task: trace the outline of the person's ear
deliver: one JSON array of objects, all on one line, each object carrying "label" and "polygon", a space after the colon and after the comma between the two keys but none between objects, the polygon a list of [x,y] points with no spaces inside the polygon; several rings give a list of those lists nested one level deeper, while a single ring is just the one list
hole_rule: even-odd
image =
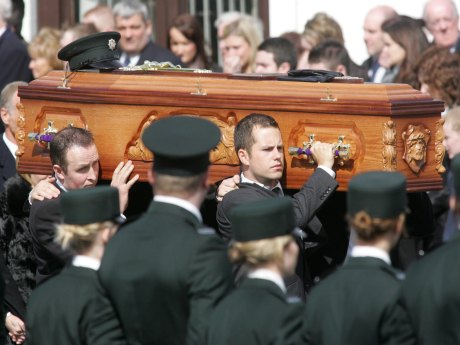
[{"label": "person's ear", "polygon": [[346,67],[343,65],[341,64],[337,66],[336,71],[337,72],[339,72],[342,73],[345,77],[348,73]]},{"label": "person's ear", "polygon": [[62,181],[63,180],[65,179],[65,174],[63,170],[59,165],[55,164],[53,166],[53,170],[55,174],[56,178],[57,178]]},{"label": "person's ear", "polygon": [[1,107],[0,110],[0,114],[2,122],[6,125],[9,125],[9,114],[8,110],[4,107]]},{"label": "person's ear", "polygon": [[242,164],[247,166],[250,165],[249,158],[250,158],[249,155],[248,151],[247,151],[244,149],[239,149],[238,152],[238,157],[240,161]]}]

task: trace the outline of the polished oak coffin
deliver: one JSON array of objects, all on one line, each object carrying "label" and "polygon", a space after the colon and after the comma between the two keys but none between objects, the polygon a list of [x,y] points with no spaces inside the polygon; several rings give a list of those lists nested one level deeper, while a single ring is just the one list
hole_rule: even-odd
[{"label": "polished oak coffin", "polygon": [[357,173],[370,170],[400,171],[408,178],[408,191],[418,191],[438,189],[442,187],[441,173],[445,170],[441,163],[444,157],[442,119],[443,103],[419,92],[404,84],[383,84],[363,83],[356,79],[339,78],[327,83],[312,83],[289,81],[278,81],[274,77],[259,75],[242,76],[213,73],[203,73],[154,71],[110,72],[85,71],[73,72],[65,78],[63,71],[55,71],[19,89],[21,117],[17,137],[19,143],[19,172],[50,173],[51,169],[46,139],[55,131],[69,125],[86,127],[93,133],[100,156],[102,179],[109,179],[118,162],[129,159],[134,162],[136,171],[145,182],[154,156],[142,145],[140,138],[144,129],[152,122],[165,117],[185,114],[206,118],[219,126],[222,134],[221,142],[211,154],[211,181],[215,182],[238,172],[238,161],[233,144],[233,130],[239,120],[253,112],[269,114],[277,120],[282,132],[285,149],[286,171],[282,182],[286,188],[299,188],[315,169],[315,162],[309,155],[309,145],[314,141],[335,143],[337,179],[341,190],[346,190],[349,180]]}]

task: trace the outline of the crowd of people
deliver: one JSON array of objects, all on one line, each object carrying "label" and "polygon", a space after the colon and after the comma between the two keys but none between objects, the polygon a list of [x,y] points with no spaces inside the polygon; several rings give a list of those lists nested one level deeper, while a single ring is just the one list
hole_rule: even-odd
[{"label": "crowd of people", "polygon": [[[460,276],[453,267],[459,254],[460,174],[460,20],[453,0],[427,0],[421,19],[401,15],[388,5],[373,7],[363,20],[364,38],[369,56],[361,65],[350,58],[339,23],[326,13],[316,13],[306,23],[303,33],[291,32],[265,39],[262,20],[239,12],[225,12],[215,22],[220,60],[211,54],[198,16],[182,13],[169,24],[166,48],[152,41],[152,21],[146,5],[140,0],[120,0],[111,7],[99,5],[85,13],[80,23],[66,28],[42,27],[28,45],[20,35],[21,1],[0,0],[0,113],[1,117],[0,160],[0,271],[4,284],[3,313],[4,326],[0,327],[0,343],[13,344],[418,344],[460,344],[460,299],[457,292]],[[110,186],[99,186],[99,153],[90,130],[71,127],[60,130],[49,145],[53,175],[20,174],[16,171],[18,88],[57,69],[65,68],[57,53],[77,39],[100,32],[111,36],[116,30],[120,65],[131,67],[154,61],[226,73],[287,74],[290,70],[309,69],[330,71],[376,83],[405,83],[444,102],[445,165],[444,190],[407,194],[405,176],[395,172],[364,172],[352,178],[346,194],[346,213],[343,250],[332,252],[335,230],[322,217],[321,210],[338,193],[332,144],[316,142],[310,150],[318,167],[298,191],[284,190],[280,182],[285,169],[283,138],[277,122],[270,115],[250,113],[235,125],[234,147],[240,163],[240,173],[211,187],[208,182],[209,152],[220,141],[220,130],[210,122],[193,117],[177,116],[154,122],[143,133],[142,142],[155,156],[155,166],[149,170],[149,183],[153,199],[137,217],[124,216],[139,178],[131,161],[121,161],[114,171]],[[215,207],[202,207],[211,201]]]}]

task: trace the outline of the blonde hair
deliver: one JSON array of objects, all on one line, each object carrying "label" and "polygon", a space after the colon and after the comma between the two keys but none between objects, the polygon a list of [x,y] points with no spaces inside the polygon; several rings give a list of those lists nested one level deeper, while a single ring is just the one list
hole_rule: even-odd
[{"label": "blonde hair", "polygon": [[402,215],[404,220],[406,215],[402,214],[395,218],[389,218],[385,219],[377,218],[372,218],[368,213],[364,211],[360,211],[353,216],[347,216],[348,221],[350,226],[355,230],[357,237],[365,241],[371,241],[375,240],[375,239],[395,230],[397,226],[399,220]]},{"label": "blonde hair", "polygon": [[344,40],[342,30],[340,26],[336,20],[326,14],[327,13],[320,12],[315,14],[313,18],[307,21],[304,30],[303,35],[308,42],[312,45],[312,48],[327,39],[333,39],[344,45]]},{"label": "blonde hair", "polygon": [[29,45],[28,50],[30,55],[32,59],[37,58],[45,58],[48,60],[49,64],[52,69],[63,69],[63,62],[58,59],[57,55],[60,45],[61,31],[53,28],[47,27],[43,27],[39,32],[33,39]]},{"label": "blonde hair", "polygon": [[253,67],[255,63],[255,58],[257,53],[257,49],[261,42],[263,38],[261,33],[255,24],[254,20],[248,16],[243,16],[243,17],[225,26],[225,27],[222,39],[226,39],[230,36],[237,36],[241,37],[248,43],[250,51],[250,55],[249,60],[247,66],[243,66],[243,73],[249,73],[253,71]]},{"label": "blonde hair", "polygon": [[251,268],[255,268],[266,263],[273,262],[280,266],[282,265],[284,250],[289,243],[295,239],[290,235],[285,235],[266,239],[244,242],[236,242],[232,243],[229,249],[229,258],[234,263],[244,263]]},{"label": "blonde hair", "polygon": [[86,225],[80,225],[60,224],[56,226],[57,231],[57,235],[55,241],[65,249],[70,248],[76,252],[80,254],[91,248],[96,238],[98,233],[104,229],[112,227],[116,224],[111,221],[106,221],[104,222],[99,222]]}]

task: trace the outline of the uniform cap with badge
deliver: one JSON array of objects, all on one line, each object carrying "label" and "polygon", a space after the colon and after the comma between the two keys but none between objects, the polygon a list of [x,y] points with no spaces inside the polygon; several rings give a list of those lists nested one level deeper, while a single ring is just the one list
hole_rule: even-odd
[{"label": "uniform cap with badge", "polygon": [[117,32],[100,32],[83,37],[72,42],[61,49],[58,53],[58,58],[64,61],[68,61],[70,70],[72,71],[84,69],[89,69],[112,70],[122,66],[119,60],[121,54],[118,43],[120,39],[120,34]]},{"label": "uniform cap with badge", "polygon": [[233,208],[229,215],[235,240],[239,242],[244,242],[272,238],[291,234],[294,235],[297,230],[295,219],[294,211],[291,199],[286,197],[275,197],[251,202],[243,203]]},{"label": "uniform cap with badge", "polygon": [[60,205],[62,216],[62,220],[64,224],[73,225],[85,225],[107,221],[113,221],[119,224],[123,223],[124,219],[120,214],[119,197],[119,193],[117,189],[113,187],[103,186],[96,186],[98,187],[77,190],[73,190],[63,193],[60,199]]},{"label": "uniform cap with badge", "polygon": [[405,213],[407,205],[406,186],[406,179],[404,175],[398,172],[371,171],[359,174],[352,178],[348,186],[347,200],[348,214],[352,217],[360,211],[364,211],[374,218],[378,218],[385,219],[398,217],[401,213]]},{"label": "uniform cap with badge", "polygon": [[190,176],[197,175],[206,171],[210,163],[209,158],[209,151],[216,147],[220,140],[221,134],[219,128],[212,122],[195,116],[181,115],[176,115],[153,122],[144,132],[142,136],[142,140],[144,145],[154,153],[154,170],[158,173],[175,176]]}]

